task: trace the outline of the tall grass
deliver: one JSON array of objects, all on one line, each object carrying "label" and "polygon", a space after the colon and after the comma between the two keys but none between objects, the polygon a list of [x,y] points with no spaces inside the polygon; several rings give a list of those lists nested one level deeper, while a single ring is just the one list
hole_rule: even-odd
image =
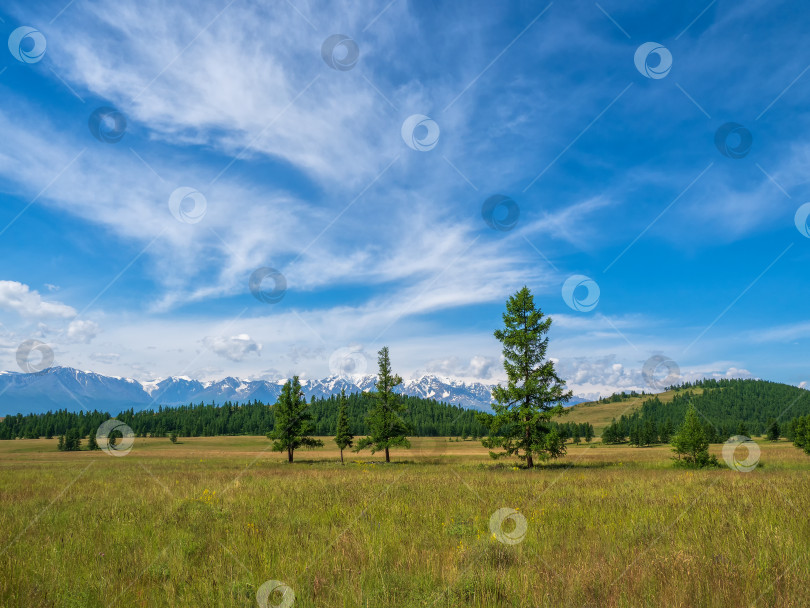
[{"label": "tall grass", "polygon": [[[728,470],[686,471],[670,468],[668,448],[573,447],[560,463],[532,471],[515,470],[513,463],[493,464],[479,444],[415,439],[413,451],[395,450],[390,466],[368,455],[338,465],[338,451],[330,447],[297,454],[292,466],[268,450],[266,438],[188,438],[173,446],[166,440],[138,440],[130,454],[119,459],[102,453],[57,453],[49,440],[0,441],[0,606],[256,606],[256,590],[267,580],[284,581],[295,593],[295,606],[441,607],[544,606],[655,607],[810,606],[810,523],[806,515],[810,459],[785,442],[761,445],[763,467],[746,474]],[[522,542],[507,546],[493,537],[489,518],[501,506],[515,509],[526,518],[527,530]]]}]

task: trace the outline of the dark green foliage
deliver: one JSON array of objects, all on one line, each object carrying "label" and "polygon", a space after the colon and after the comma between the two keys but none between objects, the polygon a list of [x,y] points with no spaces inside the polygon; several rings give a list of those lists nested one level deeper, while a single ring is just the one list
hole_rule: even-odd
[{"label": "dark green foliage", "polygon": [[81,436],[78,430],[74,428],[70,428],[63,436],[59,437],[57,449],[61,451],[78,451],[80,448],[81,440]]},{"label": "dark green foliage", "polygon": [[97,443],[96,437],[97,429],[93,429],[88,435],[88,450],[92,451],[99,450],[100,448]]},{"label": "dark green foliage", "polygon": [[[168,429],[173,429],[181,437],[232,435],[250,435],[263,436],[273,428],[274,420],[272,409],[262,402],[256,401],[240,404],[228,401],[221,405],[192,404],[170,408],[161,406],[158,410],[124,411],[115,417],[131,427],[136,437],[165,436]],[[477,412],[419,397],[399,396],[406,409],[401,416],[413,430],[413,436],[446,436],[476,433],[480,436],[486,433],[485,428],[476,418]],[[64,435],[69,428],[76,428],[82,436],[94,433],[100,424],[112,417],[109,413],[95,411],[74,413],[61,410],[42,414],[6,416],[0,423],[0,439],[22,438],[30,434],[47,434],[46,429],[51,429],[52,435]],[[335,436],[339,406],[339,395],[326,398],[318,399],[310,407],[313,416],[316,436]],[[373,398],[367,393],[354,393],[347,396],[349,426],[358,435],[369,433],[367,415],[373,405]]]},{"label": "dark green foliage", "polygon": [[[669,423],[671,429],[677,428],[683,423],[687,407],[692,403],[700,413],[701,421],[710,443],[721,443],[734,435],[758,436],[765,433],[772,421],[779,420],[787,410],[793,415],[810,415],[810,392],[794,386],[758,380],[738,380],[704,380],[693,383],[687,383],[677,388],[672,401],[664,403],[656,396],[646,400],[639,410],[628,416],[622,416],[611,431],[605,430],[611,438],[615,435],[629,436],[631,426],[637,421],[651,420],[657,426],[660,440],[662,425]],[[703,394],[695,394],[693,388],[704,388]]]},{"label": "dark green foliage", "polygon": [[172,431],[169,436],[171,443],[176,444],[178,440],[178,436],[176,432]]},{"label": "dark green foliage", "polygon": [[314,431],[311,412],[302,391],[298,376],[295,376],[284,384],[281,394],[277,402],[273,407],[275,418],[275,424],[273,430],[266,435],[273,441],[273,451],[286,452],[288,456],[288,462],[293,462],[294,450],[303,447],[317,447],[322,446],[323,442],[310,436]]},{"label": "dark green foliage", "polygon": [[573,393],[565,391],[565,383],[556,374],[553,361],[546,359],[548,341],[547,334],[551,325],[551,318],[546,316],[536,307],[530,290],[525,286],[508,299],[503,317],[504,329],[495,331],[494,335],[503,344],[504,366],[508,380],[506,387],[497,386],[492,390],[494,415],[480,417],[489,425],[489,437],[481,443],[488,448],[503,448],[502,452],[489,451],[492,457],[515,456],[525,461],[528,467],[533,467],[535,455],[542,459],[559,457],[565,453],[565,444],[556,426],[550,424],[551,418],[564,414],[563,404],[569,400]]},{"label": "dark green foliage", "polygon": [[684,422],[672,441],[673,451],[676,455],[676,465],[691,468],[701,468],[711,466],[720,466],[715,456],[709,454],[708,449],[709,442],[695,407],[690,405],[687,410]]},{"label": "dark green foliage", "polygon": [[355,449],[357,452],[370,446],[372,455],[377,451],[385,451],[386,462],[390,462],[389,448],[394,447],[411,447],[406,435],[413,432],[402,416],[406,406],[394,389],[403,382],[400,376],[392,373],[388,347],[383,347],[378,353],[378,378],[373,396],[375,404],[368,416],[369,430],[369,435],[359,440]]},{"label": "dark green foliage", "polygon": [[341,462],[344,463],[343,450],[348,447],[352,447],[354,437],[350,430],[348,416],[348,403],[344,389],[342,389],[339,402],[338,419],[335,439],[334,440],[340,450]]},{"label": "dark green foliage", "polygon": [[779,425],[776,420],[772,420],[768,426],[766,431],[766,435],[768,439],[772,441],[776,441],[780,438],[781,434],[781,430]]},{"label": "dark green foliage", "polygon": [[790,422],[790,431],[789,439],[791,436],[795,446],[803,449],[805,453],[810,454],[810,415],[799,417]]}]

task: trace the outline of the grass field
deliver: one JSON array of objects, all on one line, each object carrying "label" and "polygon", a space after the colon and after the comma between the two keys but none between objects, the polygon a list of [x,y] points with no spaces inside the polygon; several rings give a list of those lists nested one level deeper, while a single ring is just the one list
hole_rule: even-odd
[{"label": "grass field", "polygon": [[[336,448],[296,452],[296,462],[290,466],[259,437],[184,438],[175,446],[165,439],[138,439],[129,455],[116,458],[101,452],[57,453],[54,440],[0,441],[0,606],[96,607],[103,606],[257,606],[256,592],[266,580],[282,581],[294,592],[295,606],[442,607],[543,606],[643,607],[810,606],[810,523],[806,510],[810,487],[810,458],[787,442],[761,443],[761,467],[748,474],[730,470],[688,471],[671,468],[668,447],[572,446],[560,462],[531,471],[514,469],[512,462],[493,463],[479,443],[416,438],[412,450],[395,450],[388,466],[377,457],[348,455],[346,466],[338,465]],[[493,535],[490,518],[505,506],[525,516],[525,535],[508,519]],[[268,605],[287,605],[277,591]]]}]

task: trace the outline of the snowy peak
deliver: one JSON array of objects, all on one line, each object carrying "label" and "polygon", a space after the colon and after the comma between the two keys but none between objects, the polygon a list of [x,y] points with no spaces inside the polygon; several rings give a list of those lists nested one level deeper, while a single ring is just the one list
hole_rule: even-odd
[{"label": "snowy peak", "polygon": [[[228,377],[215,381],[204,382],[181,376],[143,382],[61,367],[54,367],[37,373],[25,373],[7,372],[0,374],[0,415],[35,413],[58,409],[76,411],[97,409],[115,414],[125,409],[155,409],[160,406],[172,406],[191,403],[212,403],[258,401],[272,404],[277,398],[285,381],[250,380]],[[431,375],[405,381],[398,391],[402,394],[434,399],[468,408],[489,410],[491,385],[474,382],[470,383]],[[351,376],[331,376],[320,379],[306,379],[301,382],[306,399],[326,397],[337,394],[344,390],[349,393],[374,391],[376,375]]]}]

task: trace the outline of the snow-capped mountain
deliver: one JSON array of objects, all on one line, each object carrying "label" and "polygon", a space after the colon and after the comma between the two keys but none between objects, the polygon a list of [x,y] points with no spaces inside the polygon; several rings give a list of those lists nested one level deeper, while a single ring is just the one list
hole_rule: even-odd
[{"label": "snow-capped mountain", "polygon": [[[43,412],[58,409],[75,411],[96,409],[114,414],[129,408],[142,409],[202,402],[220,404],[226,401],[241,402],[256,400],[273,404],[280,393],[284,381],[246,380],[230,377],[217,381],[203,382],[185,377],[174,377],[142,383],[135,380],[101,375],[65,367],[53,367],[37,373],[0,372],[0,416]],[[493,385],[476,382],[467,382],[430,375],[425,375],[416,379],[405,381],[399,392],[407,395],[428,398],[464,407],[488,411],[490,407],[490,392]],[[302,380],[302,387],[307,399],[338,394],[343,388],[348,393],[374,390],[376,377],[372,375],[347,378],[336,376],[312,380]],[[572,400],[572,404],[583,400]]]}]

